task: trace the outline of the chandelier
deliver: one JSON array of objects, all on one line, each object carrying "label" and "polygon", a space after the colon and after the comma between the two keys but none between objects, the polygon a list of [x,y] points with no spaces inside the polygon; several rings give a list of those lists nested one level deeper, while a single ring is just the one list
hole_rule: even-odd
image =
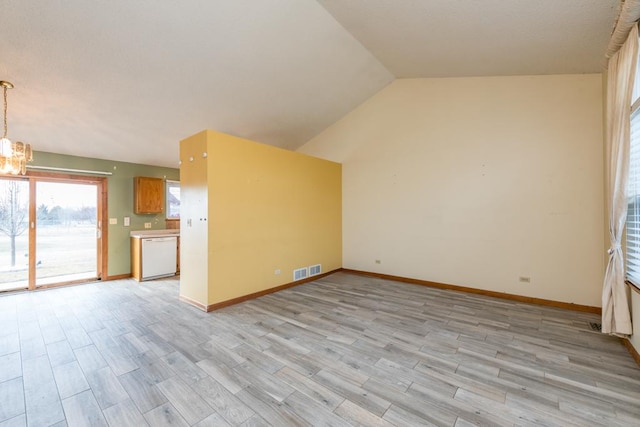
[{"label": "chandelier", "polygon": [[7,138],[7,90],[14,87],[12,83],[5,81],[0,81],[0,85],[3,89],[4,99],[3,121],[4,127],[4,131],[0,143],[0,174],[10,174],[15,175],[20,174],[24,175],[26,172],[26,163],[33,161],[33,155],[31,145],[27,143],[19,142],[13,142]]}]

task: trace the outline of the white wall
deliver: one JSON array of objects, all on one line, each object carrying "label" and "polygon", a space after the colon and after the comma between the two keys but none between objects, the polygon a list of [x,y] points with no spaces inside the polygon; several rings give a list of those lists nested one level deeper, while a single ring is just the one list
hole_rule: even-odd
[{"label": "white wall", "polygon": [[640,293],[634,290],[631,290],[630,294],[631,301],[632,323],[633,335],[631,335],[630,340],[631,343],[637,352],[640,353]]},{"label": "white wall", "polygon": [[[343,163],[343,267],[566,302],[600,306],[603,271],[603,199],[602,86],[601,75],[570,75],[426,79],[402,79],[394,82],[299,150],[305,153]],[[520,275],[532,278],[529,284],[519,283]]]}]

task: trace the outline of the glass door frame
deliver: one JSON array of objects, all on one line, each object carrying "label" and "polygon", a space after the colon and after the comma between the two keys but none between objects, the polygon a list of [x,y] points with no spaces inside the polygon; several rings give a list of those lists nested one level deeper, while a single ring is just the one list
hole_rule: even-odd
[{"label": "glass door frame", "polygon": [[85,282],[90,280],[82,280],[59,282],[44,285],[36,286],[36,226],[37,222],[36,187],[37,182],[56,182],[82,184],[92,184],[97,186],[97,202],[96,249],[97,261],[96,272],[98,281],[104,279],[108,270],[108,235],[105,220],[107,216],[107,178],[87,175],[78,175],[27,171],[26,176],[8,176],[9,179],[24,180],[29,180],[29,243],[28,290],[42,289],[64,285]]}]

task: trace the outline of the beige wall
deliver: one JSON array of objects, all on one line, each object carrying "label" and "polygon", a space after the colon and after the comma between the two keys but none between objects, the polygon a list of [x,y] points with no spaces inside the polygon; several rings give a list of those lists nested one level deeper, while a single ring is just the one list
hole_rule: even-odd
[{"label": "beige wall", "polygon": [[[182,194],[181,241],[182,248],[181,267],[181,294],[204,305],[219,303],[292,282],[294,269],[321,264],[323,273],[342,267],[342,229],[341,164],[328,161],[213,131],[205,131],[181,142],[181,190]],[[205,192],[202,186],[205,181],[207,186]]]},{"label": "beige wall", "polygon": [[[603,273],[602,98],[601,75],[579,75],[422,79],[399,79],[301,148],[302,152],[343,163],[343,263],[344,267],[566,302],[600,306]],[[519,283],[519,276],[531,277],[531,283]]]},{"label": "beige wall", "polygon": [[630,338],[630,342],[636,350],[636,351],[640,353],[640,293],[632,290],[630,298],[631,298],[632,314],[632,326],[634,333]]}]

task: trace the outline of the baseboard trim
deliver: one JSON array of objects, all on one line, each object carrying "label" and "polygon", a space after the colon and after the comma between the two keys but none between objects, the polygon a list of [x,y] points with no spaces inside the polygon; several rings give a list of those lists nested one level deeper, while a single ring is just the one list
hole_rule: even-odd
[{"label": "baseboard trim", "polygon": [[186,296],[180,295],[179,300],[189,304],[203,311],[207,312],[207,306]]},{"label": "baseboard trim", "polygon": [[404,277],[364,271],[348,269],[343,268],[341,271],[348,273],[356,274],[390,280],[430,287],[458,291],[494,297],[515,301],[578,311],[596,314],[601,314],[601,308],[597,307],[557,301],[538,298],[505,293],[474,288],[429,281]]},{"label": "baseboard trim", "polygon": [[209,312],[237,304],[266,295],[293,287],[320,279],[341,270],[340,268],[328,272],[316,275],[300,280],[288,283],[271,288],[249,294],[228,300],[208,305],[202,304],[187,297],[180,295],[180,300],[190,304],[206,312]]},{"label": "baseboard trim", "polygon": [[126,274],[123,274],[110,276],[106,276],[105,280],[104,278],[103,280],[105,281],[120,280],[130,278],[132,277],[132,274],[130,273]]},{"label": "baseboard trim", "polygon": [[624,339],[622,339],[624,345],[627,349],[640,368],[640,354],[633,346],[628,338]]}]

